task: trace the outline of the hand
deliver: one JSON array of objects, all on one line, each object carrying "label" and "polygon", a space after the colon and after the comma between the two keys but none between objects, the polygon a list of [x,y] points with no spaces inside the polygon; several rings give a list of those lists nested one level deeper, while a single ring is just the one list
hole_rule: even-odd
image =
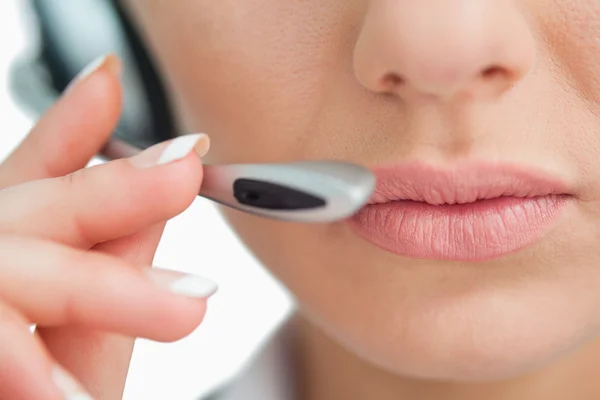
[{"label": "hand", "polygon": [[[91,72],[81,77],[33,129],[29,136],[0,167],[0,264],[0,399],[54,400],[75,398],[84,386],[99,399],[116,399],[121,397],[134,336],[163,341],[177,340],[189,334],[200,324],[205,312],[206,300],[217,288],[208,280],[158,269],[140,268],[151,264],[165,222],[185,210],[197,195],[202,179],[201,157],[209,147],[207,137],[199,135],[186,136],[153,147],[131,159],[119,160],[87,169],[82,169],[104,143],[116,125],[120,109],[118,74],[119,60],[109,56]],[[29,324],[37,324],[36,334],[30,334]]]}]

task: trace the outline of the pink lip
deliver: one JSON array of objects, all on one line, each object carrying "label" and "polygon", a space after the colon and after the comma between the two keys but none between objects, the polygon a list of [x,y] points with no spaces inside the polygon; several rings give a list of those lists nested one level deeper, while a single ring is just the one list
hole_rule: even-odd
[{"label": "pink lip", "polygon": [[492,259],[521,249],[535,242],[561,214],[568,202],[565,186],[560,180],[539,172],[527,171],[517,167],[485,164],[470,164],[451,169],[439,169],[421,164],[408,164],[376,170],[378,184],[369,204],[351,219],[351,224],[358,234],[382,249],[401,255],[416,258],[436,259],[460,261],[479,261]]}]

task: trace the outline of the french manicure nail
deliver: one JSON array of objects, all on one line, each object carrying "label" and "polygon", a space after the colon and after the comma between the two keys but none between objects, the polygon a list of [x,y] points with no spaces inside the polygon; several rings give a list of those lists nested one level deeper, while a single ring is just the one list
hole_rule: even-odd
[{"label": "french manicure nail", "polygon": [[79,385],[75,379],[60,366],[55,366],[53,370],[52,375],[54,382],[58,389],[63,393],[65,400],[93,400],[93,398],[82,389],[81,385]]},{"label": "french manicure nail", "polygon": [[164,143],[153,146],[139,154],[131,158],[131,162],[138,167],[148,167],[167,164],[182,159],[194,151],[201,157],[207,154],[210,144],[209,137],[205,134],[191,134],[189,135],[181,136]]},{"label": "french manicure nail", "polygon": [[171,141],[167,147],[162,153],[157,163],[159,165],[165,164],[176,161],[183,158],[193,151],[196,151],[200,157],[204,156],[208,150],[208,136],[204,134],[193,134],[191,135],[181,136]]},{"label": "french manicure nail", "polygon": [[194,275],[184,274],[156,268],[146,270],[154,283],[160,287],[169,291],[174,294],[188,297],[204,299],[210,297],[216,293],[218,286],[215,282],[209,279]]},{"label": "french manicure nail", "polygon": [[121,71],[121,64],[119,59],[113,54],[109,54],[97,58],[86,66],[73,80],[64,91],[67,92],[73,89],[78,83],[83,81],[97,71],[106,68],[109,73],[116,75],[120,75]]}]

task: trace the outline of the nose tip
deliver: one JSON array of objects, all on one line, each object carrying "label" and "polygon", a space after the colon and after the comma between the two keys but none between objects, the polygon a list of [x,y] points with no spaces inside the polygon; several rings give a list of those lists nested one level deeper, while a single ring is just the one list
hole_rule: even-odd
[{"label": "nose tip", "polygon": [[376,93],[389,93],[410,98],[416,95],[446,99],[453,98],[461,92],[476,96],[498,96],[523,78],[531,68],[535,52],[532,35],[518,10],[506,0],[423,0],[418,2],[406,0],[381,0],[372,2],[355,48],[354,63],[356,77],[363,86]]}]

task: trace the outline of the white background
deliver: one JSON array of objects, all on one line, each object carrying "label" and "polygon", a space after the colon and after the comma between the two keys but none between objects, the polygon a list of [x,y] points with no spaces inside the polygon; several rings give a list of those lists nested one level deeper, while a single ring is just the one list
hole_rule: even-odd
[{"label": "white background", "polygon": [[[158,266],[204,275],[220,283],[220,290],[209,303],[209,310],[204,323],[195,333],[181,341],[171,344],[159,344],[138,339],[130,371],[125,396],[126,400],[154,399],[177,400],[192,400],[234,374],[289,310],[290,302],[284,292],[258,265],[237,240],[209,202],[199,199],[184,214],[170,221],[156,259]],[[1,0],[0,5],[0,131],[0,157],[4,158],[27,133],[33,123],[13,103],[7,89],[8,71],[11,62],[31,46],[30,33],[22,23],[20,10],[23,0]]]}]

